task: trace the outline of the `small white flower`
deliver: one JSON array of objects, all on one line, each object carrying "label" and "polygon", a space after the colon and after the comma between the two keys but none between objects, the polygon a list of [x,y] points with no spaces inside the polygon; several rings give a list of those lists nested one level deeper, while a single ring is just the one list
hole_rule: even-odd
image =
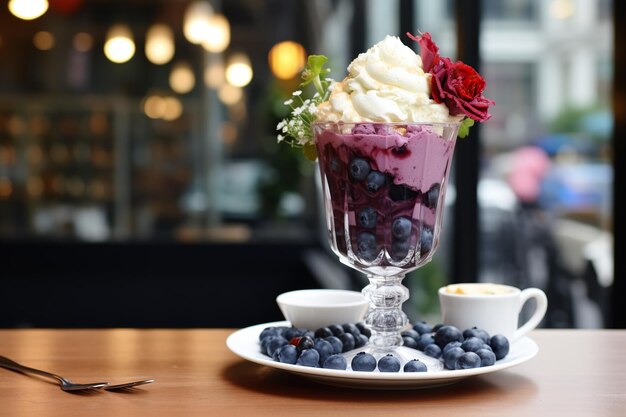
[{"label": "small white flower", "polygon": [[280,130],[286,125],[286,121],[284,120],[283,120],[277,124],[276,129],[276,130]]},{"label": "small white flower", "polygon": [[299,108],[294,109],[293,114],[294,116],[298,116],[302,113],[303,109],[301,107],[297,107]]},{"label": "small white flower", "polygon": [[290,99],[286,100],[283,104],[287,106],[291,105],[292,103],[293,105],[293,99]]},{"label": "small white flower", "polygon": [[282,142],[285,138],[286,137],[280,134],[278,134],[277,137],[278,142]]},{"label": "small white flower", "polygon": [[300,96],[302,93],[302,91],[301,90],[297,90],[293,92],[292,95],[298,97],[296,96]]},{"label": "small white flower", "polygon": [[313,97],[314,98],[318,98],[320,96],[318,92],[316,92]]},{"label": "small white flower", "polygon": [[317,107],[313,104],[311,104],[308,109],[309,113],[313,114],[317,113]]}]

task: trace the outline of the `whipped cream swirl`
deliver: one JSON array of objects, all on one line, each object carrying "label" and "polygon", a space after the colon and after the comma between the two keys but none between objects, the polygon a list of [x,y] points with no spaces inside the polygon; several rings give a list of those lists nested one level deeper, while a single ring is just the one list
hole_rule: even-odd
[{"label": "whipped cream swirl", "polygon": [[388,36],[366,52],[359,55],[348,67],[349,75],[342,81],[333,85],[333,90],[328,100],[318,106],[316,117],[317,121],[338,122],[459,122],[464,116],[450,116],[447,106],[434,102],[430,97],[430,74],[424,72],[421,58],[401,42],[398,37]]}]

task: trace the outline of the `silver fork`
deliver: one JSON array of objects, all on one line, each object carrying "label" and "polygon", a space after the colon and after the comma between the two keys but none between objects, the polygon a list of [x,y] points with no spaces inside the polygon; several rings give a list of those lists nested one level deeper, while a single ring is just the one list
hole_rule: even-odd
[{"label": "silver fork", "polygon": [[58,375],[48,372],[25,366],[0,355],[0,366],[13,371],[29,374],[33,374],[56,380],[59,384],[61,389],[64,391],[83,391],[99,389],[107,386],[109,382],[100,382],[84,384],[80,384],[74,383],[67,379]]}]

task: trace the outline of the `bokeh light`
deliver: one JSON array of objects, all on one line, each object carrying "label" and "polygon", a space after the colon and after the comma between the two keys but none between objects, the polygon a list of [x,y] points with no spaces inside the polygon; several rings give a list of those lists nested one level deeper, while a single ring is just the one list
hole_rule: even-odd
[{"label": "bokeh light", "polygon": [[234,86],[229,84],[224,84],[218,91],[218,98],[226,105],[231,106],[239,102],[243,97],[243,90],[239,87]]},{"label": "bokeh light", "polygon": [[73,38],[72,42],[74,49],[80,52],[86,52],[92,49],[94,41],[93,36],[88,33],[84,32],[80,32],[75,34]]},{"label": "bokeh light", "polygon": [[279,79],[285,80],[294,78],[301,72],[305,65],[306,59],[306,52],[303,46],[297,42],[289,41],[283,41],[273,46],[268,55],[268,59],[270,68],[275,77]]},{"label": "bokeh light", "polygon": [[128,61],[134,56],[135,50],[135,45],[132,33],[128,26],[122,24],[118,24],[111,27],[107,33],[106,41],[104,47],[104,53],[109,60],[115,63],[123,63]]},{"label": "bokeh light", "polygon": [[32,20],[37,18],[43,15],[48,9],[49,5],[47,0],[10,0],[8,3],[8,8],[11,13],[15,16],[21,19],[26,20]]},{"label": "bokeh light", "polygon": [[173,58],[175,51],[174,34],[171,28],[164,24],[153,24],[148,30],[146,35],[145,54],[149,61],[155,64],[160,65],[167,63]]},{"label": "bokeh light", "polygon": [[173,91],[180,94],[185,94],[190,92],[194,88],[195,84],[195,76],[192,68],[190,64],[185,62],[178,62],[172,69],[170,73],[169,80],[169,84]]},{"label": "bokeh light", "polygon": [[209,52],[216,53],[222,52],[227,48],[230,43],[230,25],[226,17],[220,14],[214,14],[209,17],[208,26],[204,35],[201,43],[204,49]]},{"label": "bokeh light", "polygon": [[236,87],[243,87],[249,84],[253,76],[253,72],[249,58],[244,53],[235,53],[229,58],[225,72],[226,80],[232,85]]},{"label": "bokeh light", "polygon": [[213,9],[209,3],[205,1],[195,1],[190,3],[185,12],[183,24],[183,32],[186,39],[193,44],[201,44],[209,30],[210,19],[213,14]]},{"label": "bokeh light", "polygon": [[33,37],[33,43],[35,47],[39,50],[45,51],[49,50],[53,48],[55,44],[55,38],[53,34],[47,31],[38,31]]}]

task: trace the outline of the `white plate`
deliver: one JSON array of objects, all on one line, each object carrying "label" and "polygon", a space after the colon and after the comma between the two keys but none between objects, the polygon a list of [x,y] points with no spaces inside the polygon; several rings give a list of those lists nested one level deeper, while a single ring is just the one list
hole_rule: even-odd
[{"label": "white plate", "polygon": [[256,325],[236,331],[227,338],[226,344],[231,351],[244,359],[263,365],[287,371],[326,384],[358,388],[393,389],[427,388],[451,384],[468,377],[495,372],[515,366],[527,361],[536,355],[538,351],[538,345],[530,338],[525,337],[512,344],[509,354],[492,366],[465,370],[447,370],[412,373],[402,373],[362,372],[346,371],[307,367],[276,362],[260,352],[259,335],[264,328],[272,326],[290,326],[289,322],[282,321]]}]

